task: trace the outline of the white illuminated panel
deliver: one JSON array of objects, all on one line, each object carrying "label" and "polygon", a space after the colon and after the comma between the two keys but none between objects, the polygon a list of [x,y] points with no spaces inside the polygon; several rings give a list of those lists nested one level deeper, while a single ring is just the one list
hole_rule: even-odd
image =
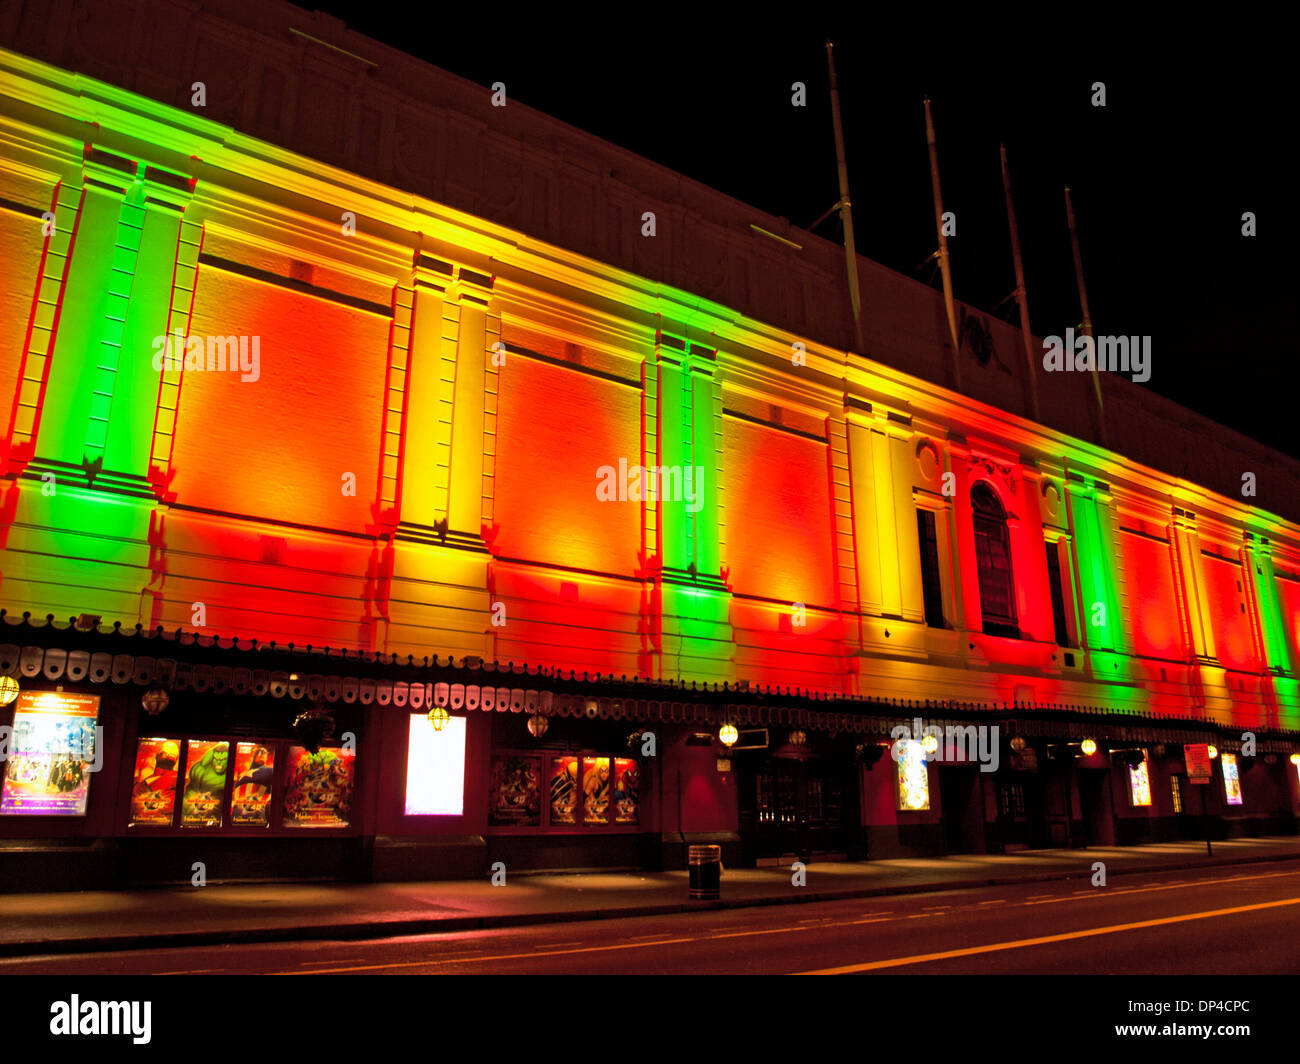
[{"label": "white illuminated panel", "polygon": [[423,713],[410,716],[405,811],[405,815],[463,815],[466,721],[464,717],[451,716],[441,731],[436,731]]}]

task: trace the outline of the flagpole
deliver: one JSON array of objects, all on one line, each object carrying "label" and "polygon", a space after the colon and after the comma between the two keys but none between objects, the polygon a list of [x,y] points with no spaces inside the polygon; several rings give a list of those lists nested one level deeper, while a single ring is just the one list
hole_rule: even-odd
[{"label": "flagpole", "polygon": [[850,302],[853,314],[855,335],[858,354],[865,354],[865,349],[861,324],[861,306],[850,198],[836,75],[833,57],[833,42],[828,39],[826,44],[830,79],[830,92],[837,162],[840,201],[838,205],[844,232]]},{"label": "flagpole", "polygon": [[[1069,186],[1065,186],[1065,199],[1068,223],[1082,314],[1081,328],[1084,335],[1092,339],[1093,332],[1085,285],[1078,239]],[[1108,446],[1107,442],[1102,393],[1099,374],[1097,368],[1096,347],[1093,343],[1093,374],[1100,440],[1103,446]]]},{"label": "flagpole", "polygon": [[1000,145],[1002,173],[1012,249],[1016,284],[1016,295],[1027,362],[1029,394],[1031,415],[1036,422],[1041,420],[1038,403],[1036,365],[1027,306],[1027,293],[1024,276],[1017,224],[1012,195],[1005,145]]},{"label": "flagpole", "polygon": [[930,108],[930,101],[927,95],[924,99],[927,140],[931,170],[936,226],[939,244],[938,253],[943,284],[945,305],[952,343],[954,386],[957,391],[961,390],[959,354],[948,247],[944,230],[940,182],[935,135]]}]

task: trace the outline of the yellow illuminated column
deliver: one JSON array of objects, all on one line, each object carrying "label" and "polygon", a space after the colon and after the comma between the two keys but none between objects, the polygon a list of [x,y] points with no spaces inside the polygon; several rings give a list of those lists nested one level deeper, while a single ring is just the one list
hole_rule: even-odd
[{"label": "yellow illuminated column", "polygon": [[924,610],[915,514],[912,501],[911,427],[891,420],[883,411],[872,411],[869,404],[850,398],[846,403],[850,473],[852,487],[859,601],[864,614],[922,621]]},{"label": "yellow illuminated column", "polygon": [[1174,549],[1177,581],[1184,621],[1195,656],[1204,662],[1217,661],[1213,630],[1208,621],[1209,613],[1205,598],[1205,585],[1201,563],[1201,553],[1194,515],[1176,508],[1174,512],[1171,539]]},{"label": "yellow illuminated column", "polygon": [[[13,414],[7,471],[16,475],[32,457],[35,436],[39,428],[43,388],[49,372],[59,318],[59,308],[64,305],[69,273],[73,238],[84,200],[84,178],[80,168],[71,168],[61,176],[56,187],[41,273],[36,280],[36,290],[23,360],[19,392]],[[16,182],[26,190],[30,187],[30,198],[37,203],[44,198],[31,175],[39,171],[29,166],[18,172],[5,172],[6,183]]]},{"label": "yellow illuminated column", "polygon": [[854,551],[853,502],[848,437],[849,427],[846,417],[832,415],[827,418],[827,435],[832,473],[832,502],[834,526],[836,579],[841,610],[851,610],[855,616],[843,628],[846,653],[850,655],[850,661],[856,664],[856,654],[862,647],[862,633],[858,589],[857,569]]}]

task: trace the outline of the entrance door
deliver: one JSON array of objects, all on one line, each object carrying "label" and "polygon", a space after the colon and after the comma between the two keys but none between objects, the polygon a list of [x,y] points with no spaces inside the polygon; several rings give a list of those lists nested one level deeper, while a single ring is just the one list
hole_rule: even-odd
[{"label": "entrance door", "polygon": [[746,851],[758,860],[794,856],[806,861],[816,857],[843,856],[845,852],[845,786],[842,772],[823,760],[768,759],[743,774],[740,813],[742,836],[746,836]]}]

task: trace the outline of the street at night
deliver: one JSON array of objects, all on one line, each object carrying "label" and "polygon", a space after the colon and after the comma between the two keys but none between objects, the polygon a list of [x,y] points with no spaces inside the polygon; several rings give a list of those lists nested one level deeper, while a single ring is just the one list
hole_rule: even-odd
[{"label": "street at night", "polygon": [[368,941],[319,941],[116,952],[0,960],[0,974],[274,974],[278,975],[455,974],[797,974],[806,973],[1179,975],[1293,974],[1300,969],[1300,942],[1292,932],[1300,899],[1300,866],[1259,864],[1127,878],[1107,887],[1080,887],[1077,881],[906,895],[826,903],[801,904]]}]

